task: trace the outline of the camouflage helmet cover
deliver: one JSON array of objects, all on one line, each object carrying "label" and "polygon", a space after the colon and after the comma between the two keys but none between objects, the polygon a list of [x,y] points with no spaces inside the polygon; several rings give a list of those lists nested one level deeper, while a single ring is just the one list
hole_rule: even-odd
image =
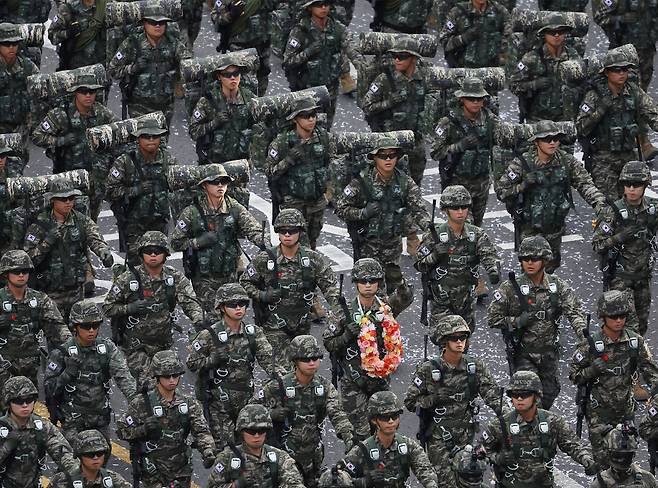
[{"label": "camouflage helmet cover", "polygon": [[386,150],[395,149],[399,152],[401,152],[402,148],[399,143],[398,140],[392,137],[383,137],[377,144],[368,154],[368,159],[374,159],[374,156],[381,150]]},{"label": "camouflage helmet cover", "polygon": [[168,132],[166,128],[160,126],[160,123],[157,118],[147,117],[142,117],[137,121],[137,125],[135,129],[130,131],[130,134],[135,137],[138,137],[142,135],[162,135]]},{"label": "camouflage helmet cover", "polygon": [[288,208],[280,211],[280,212],[274,222],[273,226],[275,231],[279,232],[279,229],[286,228],[299,228],[304,229],[306,226],[306,221],[302,213],[297,209],[292,208]]},{"label": "camouflage helmet cover", "polygon": [[[478,450],[474,450],[473,446],[467,444],[464,448],[456,453],[453,458],[452,467],[454,473],[459,477],[462,475],[467,475],[469,480],[475,481],[469,481],[460,478],[459,482],[461,486],[466,486],[476,488],[481,488],[482,478],[487,469],[486,457],[482,449]],[[477,481],[478,476],[481,478]]]},{"label": "camouflage helmet cover", "polygon": [[567,21],[564,17],[561,12],[556,12],[546,18],[544,23],[540,29],[536,32],[540,35],[547,31],[560,30],[573,30],[573,26],[569,25]]},{"label": "camouflage helmet cover", "polygon": [[292,105],[291,111],[286,118],[288,120],[293,120],[298,115],[302,112],[320,109],[320,107],[312,97],[304,97],[302,98],[295,99]]},{"label": "camouflage helmet cover", "polygon": [[153,357],[151,364],[151,368],[152,376],[157,377],[178,374],[182,375],[186,371],[176,352],[169,350],[164,350],[162,351],[158,351]]},{"label": "camouflage helmet cover", "polygon": [[556,122],[549,120],[542,120],[532,125],[532,134],[528,139],[530,142],[543,138],[550,136],[565,136],[564,132]]},{"label": "camouflage helmet cover", "polygon": [[0,43],[19,42],[24,40],[20,30],[20,26],[16,24],[5,22],[0,23]]},{"label": "camouflage helmet cover", "polygon": [[368,419],[374,419],[377,415],[403,411],[403,407],[402,403],[394,393],[390,391],[380,391],[373,394],[368,401],[367,411]]},{"label": "camouflage helmet cover", "polygon": [[97,304],[91,299],[84,299],[77,302],[72,306],[70,314],[70,324],[79,324],[98,323],[104,320],[103,314]]},{"label": "camouflage helmet cover", "polygon": [[417,43],[413,38],[407,37],[402,39],[396,40],[394,47],[389,49],[388,52],[393,53],[408,53],[420,59],[422,56],[419,52]]},{"label": "camouflage helmet cover", "polygon": [[440,199],[440,208],[442,209],[459,206],[466,206],[470,207],[472,204],[472,197],[468,190],[463,185],[450,185],[443,190]]},{"label": "camouflage helmet cover", "polygon": [[361,258],[355,262],[352,271],[352,281],[369,280],[384,280],[384,271],[380,263],[373,258]]},{"label": "camouflage helmet cover", "polygon": [[0,274],[3,274],[9,271],[23,269],[34,269],[34,267],[30,257],[24,250],[10,250],[4,253],[0,259]]},{"label": "camouflage helmet cover", "polygon": [[619,49],[613,49],[608,51],[605,55],[603,59],[603,72],[606,68],[617,67],[636,67],[636,64],[623,52]]},{"label": "camouflage helmet cover", "polygon": [[7,380],[4,386],[4,402],[8,405],[11,400],[19,398],[38,395],[38,391],[37,389],[30,379],[24,376],[14,376]]},{"label": "camouflage helmet cover", "polygon": [[646,163],[639,161],[628,161],[623,167],[620,173],[619,180],[621,182],[640,182],[650,186],[652,180],[650,170]]},{"label": "camouflage helmet cover", "polygon": [[81,88],[87,88],[93,90],[97,90],[103,88],[103,85],[98,84],[96,77],[92,74],[82,74],[77,76],[73,84],[67,90],[70,94]]},{"label": "camouflage helmet cover", "polygon": [[511,392],[518,391],[529,391],[534,393],[538,396],[542,396],[542,386],[541,381],[537,374],[531,371],[521,370],[514,373],[506,390],[507,395],[509,396]]},{"label": "camouflage helmet cover", "polygon": [[484,98],[490,96],[488,92],[484,89],[484,83],[482,79],[475,77],[468,77],[463,80],[461,88],[455,92],[454,96],[457,98],[461,98],[465,97],[472,98]]},{"label": "camouflage helmet cover", "polygon": [[447,315],[439,320],[435,327],[431,331],[430,339],[434,344],[438,345],[444,342],[444,338],[449,335],[464,332],[470,334],[471,331],[463,317],[456,315]]},{"label": "camouflage helmet cover", "polygon": [[235,301],[249,301],[250,299],[244,288],[238,283],[228,283],[219,287],[215,296],[215,308],[217,309],[226,302]]},{"label": "camouflage helmet cover", "polygon": [[607,434],[604,439],[605,444],[607,451],[626,452],[634,452],[638,449],[637,435],[634,427],[627,427],[621,424],[619,424]]},{"label": "camouflage helmet cover", "polygon": [[324,470],[319,479],[319,488],[351,488],[353,485],[353,480],[347,473],[334,467],[335,468]]},{"label": "camouflage helmet cover", "polygon": [[151,4],[153,5],[148,5],[143,9],[142,19],[146,20],[161,21],[171,21],[172,19],[167,16],[164,9],[161,5],[157,4]]},{"label": "camouflage helmet cover", "polygon": [[222,64],[217,67],[215,71],[217,72],[222,71],[232,66],[236,66],[242,70],[248,68],[248,66],[244,60],[244,57],[238,55],[234,55],[231,53],[227,53]]},{"label": "camouflage helmet cover", "polygon": [[311,335],[300,335],[293,338],[288,348],[288,359],[292,362],[304,358],[322,358],[323,354],[315,337]]},{"label": "camouflage helmet cover", "polygon": [[530,236],[523,239],[519,247],[518,253],[518,258],[520,259],[533,256],[538,256],[544,259],[544,261],[550,261],[553,257],[549,242],[542,236],[538,235],[536,236]]},{"label": "camouflage helmet cover", "polygon": [[258,404],[248,404],[239,411],[235,426],[235,430],[239,432],[247,428],[262,429],[271,429],[273,426],[270,414],[265,406]]},{"label": "camouflage helmet cover", "polygon": [[235,180],[227,172],[223,165],[218,163],[209,164],[202,167],[201,170],[200,180],[198,182],[198,186],[205,182],[212,181],[216,180],[220,178],[227,178],[231,181]]},{"label": "camouflage helmet cover", "polygon": [[78,189],[74,187],[72,183],[66,180],[61,179],[49,182],[48,192],[45,196],[47,200],[55,198],[64,198],[72,196],[79,196],[83,193]]},{"label": "camouflage helmet cover", "polygon": [[165,250],[167,255],[170,255],[171,253],[168,243],[167,238],[162,232],[158,231],[147,231],[139,240],[139,246],[138,250],[141,254],[142,249],[149,246],[153,246],[161,248]]},{"label": "camouflage helmet cover", "polygon": [[100,431],[91,429],[79,432],[74,439],[74,453],[76,457],[86,454],[99,452],[103,451],[108,452],[110,447],[106,439]]},{"label": "camouflage helmet cover", "polygon": [[597,305],[597,312],[599,317],[602,318],[608,316],[626,315],[630,312],[629,297],[624,291],[616,290],[610,290],[605,292],[599,297]]}]

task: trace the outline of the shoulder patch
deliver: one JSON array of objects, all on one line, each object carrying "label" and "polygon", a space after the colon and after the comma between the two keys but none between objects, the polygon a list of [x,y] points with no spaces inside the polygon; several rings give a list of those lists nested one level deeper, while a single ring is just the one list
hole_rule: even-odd
[{"label": "shoulder patch", "polygon": [[125,420],[126,420],[127,425],[132,426],[134,424],[134,420],[133,420],[132,416],[127,416]]},{"label": "shoulder patch", "polygon": [[199,110],[195,110],[193,114],[194,118],[198,120],[201,118],[201,112]]},{"label": "shoulder patch", "polygon": [[581,362],[583,361],[584,357],[582,353],[581,352],[577,352],[575,355],[575,360],[580,363]]},{"label": "shoulder patch", "polygon": [[52,371],[56,371],[58,367],[58,365],[54,362],[50,361],[48,365],[48,369]]},{"label": "shoulder patch", "polygon": [[379,89],[379,87],[374,83],[372,83],[369,88],[369,91],[376,94]]},{"label": "shoulder patch", "polygon": [[454,29],[455,25],[451,20],[448,20],[446,24],[446,28],[451,31]]},{"label": "shoulder patch", "polygon": [[512,181],[513,181],[519,176],[513,170],[509,170],[507,174],[508,178]]},{"label": "shoulder patch", "polygon": [[611,233],[612,231],[611,227],[606,223],[602,223],[601,226],[602,231],[606,233],[607,234]]},{"label": "shoulder patch", "polygon": [[584,102],[581,106],[581,111],[585,113],[588,113],[591,109],[589,105],[585,103]]},{"label": "shoulder patch", "polygon": [[498,301],[502,299],[502,293],[501,295],[500,291],[496,290],[493,295],[494,299],[494,300]]},{"label": "shoulder patch", "polygon": [[195,341],[193,344],[193,346],[194,350],[198,352],[202,347],[199,341]]},{"label": "shoulder patch", "polygon": [[44,120],[41,124],[41,127],[45,130],[50,130],[51,128],[51,126],[48,120]]},{"label": "shoulder patch", "polygon": [[255,276],[256,275],[256,271],[251,264],[246,269],[247,274],[251,277]]},{"label": "shoulder patch", "polygon": [[[224,465],[221,463],[219,463],[215,466],[214,471],[218,474],[220,474],[224,469]],[[221,3],[221,1],[219,0],[217,1]]]},{"label": "shoulder patch", "polygon": [[124,55],[119,51],[118,50],[115,56],[116,59],[118,60],[122,60],[124,57]]},{"label": "shoulder patch", "polygon": [[444,129],[439,126],[437,126],[436,130],[435,128],[435,133],[439,136],[443,135],[444,131]]},{"label": "shoulder patch", "polygon": [[299,47],[300,45],[299,41],[296,39],[291,37],[289,41],[289,43],[290,47],[295,48]]},{"label": "shoulder patch", "polygon": [[178,220],[176,225],[181,229],[185,229],[187,225],[186,224],[183,220]]},{"label": "shoulder patch", "polygon": [[416,376],[413,381],[414,384],[419,387],[421,386],[423,382],[420,378]]},{"label": "shoulder patch", "polygon": [[613,0],[603,0],[603,2],[606,6],[611,7],[613,4]]},{"label": "shoulder patch", "polygon": [[347,196],[352,196],[353,194],[353,193],[350,187],[348,186],[344,188],[343,193]]},{"label": "shoulder patch", "polygon": [[275,148],[271,148],[268,154],[269,154],[270,157],[275,158],[278,156],[278,152]]},{"label": "shoulder patch", "polygon": [[121,174],[118,170],[119,169],[113,168],[111,171],[111,175],[116,178],[118,178],[122,175]]},{"label": "shoulder patch", "polygon": [[523,71],[526,67],[524,63],[520,61],[519,62],[517,65],[517,69],[520,71]]},{"label": "shoulder patch", "polygon": [[26,238],[28,241],[33,242],[36,240],[36,236],[32,234],[28,234]]}]

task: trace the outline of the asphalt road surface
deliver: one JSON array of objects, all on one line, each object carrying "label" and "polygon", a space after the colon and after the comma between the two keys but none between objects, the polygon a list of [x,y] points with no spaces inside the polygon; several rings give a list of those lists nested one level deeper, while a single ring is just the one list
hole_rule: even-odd
[{"label": "asphalt road surface", "polygon": [[[596,300],[602,288],[596,257],[591,248],[593,211],[575,194],[575,211],[569,215],[566,235],[563,240],[562,264],[557,274],[568,281],[581,299],[585,310],[593,313],[595,323]],[[404,344],[404,359],[392,381],[392,390],[403,396],[416,366],[423,358],[423,327],[419,322],[421,295],[420,275],[412,268],[412,261],[405,251],[402,261],[403,274],[415,285],[416,300],[399,318]],[[508,373],[503,344],[499,334],[486,326],[486,301],[477,307],[477,329],[471,340],[470,352],[486,360],[500,385],[507,384]],[[513,224],[503,205],[491,194],[483,227],[493,239],[500,253],[504,274],[519,267],[513,251]],[[318,245],[337,273],[348,273],[352,266],[351,247],[344,224],[329,209],[325,216],[325,226]],[[562,390],[552,409],[565,416],[575,429],[575,389],[567,379],[568,361],[573,353],[575,338],[567,322],[562,324],[563,358],[560,363]],[[169,143],[173,153],[181,164],[196,164],[196,154],[190,138],[182,100],[177,100]],[[353,99],[344,96],[339,99],[333,131],[370,131]],[[589,482],[581,467],[560,452],[555,462],[558,486],[587,486]],[[259,220],[270,217],[269,193],[263,174],[252,174],[251,189],[251,209]],[[212,27],[206,6],[201,34],[196,44],[195,56],[213,55],[218,39]],[[423,180],[422,190],[429,210],[433,199],[438,199],[440,188],[437,163],[430,161]],[[112,248],[118,249],[118,235],[113,215],[106,204],[99,220],[101,231]],[[130,470],[125,444],[115,439],[110,467],[130,479]],[[373,9],[366,0],[358,0],[351,31],[368,31]],[[26,176],[51,172],[51,164],[41,149],[33,146]],[[337,441],[331,425],[327,423],[325,465],[333,464],[343,453],[342,443]],[[268,95],[286,92],[288,87],[278,59],[274,58]],[[501,116],[508,121],[518,121],[515,97],[506,89],[501,95]],[[608,43],[600,28],[593,24],[588,35],[588,53],[605,51]],[[99,267],[96,293],[99,303],[110,285],[111,273]],[[44,47],[43,72],[54,72],[57,62],[57,57],[52,45]],[[208,472],[201,465],[199,452],[194,453],[194,482],[205,487]],[[413,436],[417,428],[417,417],[406,412],[402,419],[401,432]],[[120,393],[112,396],[115,415],[121,415],[127,402]],[[176,346],[183,359],[187,356],[187,336],[178,335]],[[120,115],[118,88],[115,83],[111,94],[110,107]],[[193,377],[188,372],[180,389],[187,394],[193,394]],[[643,442],[638,457],[644,468],[649,467]],[[482,425],[491,418],[491,412],[484,406],[480,416]],[[519,7],[537,9],[535,1],[519,0]],[[647,337],[650,348],[657,334],[650,325]],[[181,268],[181,258],[177,252],[168,261]],[[353,295],[353,288],[347,278],[345,293],[349,300]],[[329,363],[325,360],[322,373],[329,376]],[[649,93],[656,98],[655,77]],[[253,255],[255,248],[247,243],[246,252]],[[441,52],[434,62],[444,66]],[[182,325],[189,328],[189,321],[183,317]],[[651,311],[652,317],[656,316],[655,303]],[[639,406],[638,419],[645,407]],[[314,334],[320,338],[321,331],[315,329]],[[110,333],[107,326],[102,334]],[[435,354],[433,346],[428,353]],[[259,371],[259,379],[265,376]],[[658,172],[653,173],[658,180]]]}]

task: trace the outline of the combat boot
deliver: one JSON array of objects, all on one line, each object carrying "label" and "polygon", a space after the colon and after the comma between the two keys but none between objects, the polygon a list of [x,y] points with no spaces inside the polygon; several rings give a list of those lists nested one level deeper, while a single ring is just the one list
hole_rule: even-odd
[{"label": "combat boot", "polygon": [[420,245],[420,240],[416,233],[412,233],[407,236],[407,252],[411,257],[416,258],[419,245]]},{"label": "combat boot", "polygon": [[658,148],[652,145],[651,141],[647,134],[642,134],[638,136],[640,144],[640,148],[644,160],[647,161],[653,160],[658,154]]},{"label": "combat boot", "polygon": [[354,80],[349,72],[345,72],[347,73],[342,74],[340,80],[340,94],[347,95],[352,93],[356,90],[357,86],[356,81]]}]

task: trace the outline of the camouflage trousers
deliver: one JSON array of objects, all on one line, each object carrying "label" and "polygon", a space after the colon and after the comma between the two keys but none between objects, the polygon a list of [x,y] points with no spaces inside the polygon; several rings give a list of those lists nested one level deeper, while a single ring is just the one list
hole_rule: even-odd
[{"label": "camouflage trousers", "polygon": [[192,285],[197,297],[201,303],[202,307],[206,313],[206,319],[218,318],[218,314],[214,309],[216,290],[221,286],[227,283],[232,283],[237,281],[236,275],[225,277],[192,277]]},{"label": "camouflage trousers", "polygon": [[402,249],[402,238],[398,236],[386,240],[371,238],[367,238],[363,243],[355,243],[353,239],[354,255],[354,261],[363,258],[372,258],[377,260],[384,269],[387,294],[390,294],[398,288],[402,282],[402,274],[400,266],[400,262]]},{"label": "camouflage trousers", "polygon": [[171,127],[171,121],[173,117],[174,105],[174,98],[173,95],[168,100],[158,99],[134,98],[128,99],[128,113],[130,118],[134,118],[154,112],[158,111],[162,111],[165,116],[167,124],[167,127]]},{"label": "camouflage trousers", "polygon": [[[449,426],[444,426],[442,430],[439,425],[432,422],[432,433],[427,445],[426,450],[431,464],[437,474],[439,483],[438,486],[442,488],[454,488],[456,482],[452,468],[452,452],[455,447],[462,447],[473,442],[474,435],[474,431],[470,424],[466,420],[462,424],[452,419],[444,419],[449,421]],[[447,431],[452,436],[451,440],[447,442],[443,440],[442,435]]]},{"label": "camouflage trousers", "polygon": [[472,215],[474,225],[481,227],[486,209],[491,183],[489,176],[471,179],[456,175],[449,179],[448,185],[462,185],[470,192],[472,199],[472,206],[469,213]]},{"label": "camouflage trousers", "polygon": [[[229,440],[235,441],[235,424],[239,411],[250,402],[252,395],[252,390],[246,391],[241,391],[225,389],[221,390],[217,389],[212,392],[212,398],[208,406],[208,413],[211,417],[207,420],[218,451],[221,451],[227,444]],[[224,401],[219,397],[224,395],[228,396]],[[204,407],[204,414],[206,414]]]},{"label": "camouflage trousers", "polygon": [[271,50],[269,40],[267,43],[256,45],[248,45],[244,44],[230,43],[228,49],[230,51],[235,51],[252,48],[256,48],[260,63],[257,73],[258,85],[258,91],[257,95],[261,97],[265,95],[267,91],[269,79],[268,78],[271,71],[270,60],[270,54]]},{"label": "camouflage trousers", "polygon": [[559,372],[558,368],[559,356],[557,350],[548,350],[540,352],[527,352],[524,350],[516,357],[513,369],[515,372],[522,370],[535,372],[539,377],[542,384],[542,390],[541,409],[549,410],[559,394],[561,388],[559,380]]},{"label": "camouflage trousers", "polygon": [[534,228],[522,226],[520,233],[520,242],[527,237],[538,235],[542,235],[549,243],[553,257],[552,260],[547,263],[545,269],[547,273],[552,273],[561,265],[561,242],[564,231],[564,227],[556,232],[545,232],[543,233]]},{"label": "camouflage trousers", "polygon": [[413,148],[406,153],[409,160],[409,175],[420,188],[421,186],[421,182],[423,177],[427,162],[425,146],[422,137],[421,139],[417,133],[416,138],[416,143]]},{"label": "camouflage trousers", "polygon": [[354,12],[355,6],[355,0],[337,0],[332,3],[332,17],[344,24],[345,26],[349,26],[352,20]]},{"label": "camouflage trousers", "polygon": [[[651,277],[639,279],[635,279],[616,277],[611,282],[608,289],[620,290],[632,295],[632,299],[631,310],[635,311],[629,314],[626,327],[635,330],[644,336],[648,328],[648,320],[651,302]],[[633,326],[637,323],[637,329]]]},{"label": "camouflage trousers", "polygon": [[588,428],[589,438],[594,458],[600,465],[602,470],[608,468],[608,460],[607,449],[605,445],[605,437],[610,427],[622,423],[626,420],[634,420],[634,409],[631,403],[625,412],[614,412],[601,406],[598,408],[591,408],[591,402],[587,408],[587,417],[586,417]]},{"label": "camouflage trousers", "polygon": [[77,413],[78,417],[74,419],[70,414],[74,412],[64,412],[64,421],[62,422],[61,431],[65,438],[73,445],[74,440],[78,433],[85,430],[94,429],[101,432],[111,446],[111,439],[109,425],[110,421],[110,417],[109,413],[99,412],[94,413],[86,412],[83,414]]},{"label": "camouflage trousers", "polygon": [[302,236],[302,245],[307,245],[303,238],[306,238],[311,249],[315,250],[317,245],[317,239],[319,238],[323,224],[324,211],[328,203],[324,195],[318,200],[313,202],[309,202],[288,196],[284,196],[283,201],[280,205],[281,209],[292,208],[298,209],[304,216],[307,223],[307,230]]},{"label": "camouflage trousers", "polygon": [[476,326],[474,301],[475,293],[475,285],[447,287],[445,289],[441,288],[441,296],[432,298],[431,303],[431,314],[430,321],[431,327],[435,327],[441,319],[453,314],[461,316],[467,323],[472,332],[474,331]]},{"label": "camouflage trousers", "polygon": [[[303,478],[303,485],[307,488],[318,488],[318,483],[321,472],[322,464],[324,456],[324,449],[321,443],[314,449],[307,449],[300,453],[287,451],[294,460],[299,471]],[[312,446],[303,446],[307,448]]]},{"label": "camouflage trousers", "polygon": [[174,479],[170,480],[165,480],[158,476],[149,476],[144,473],[140,481],[142,488],[161,488],[165,487],[186,488],[190,488],[191,484],[191,475],[185,476],[178,476]]},{"label": "camouflage trousers", "polygon": [[194,44],[199,34],[202,19],[203,9],[203,0],[188,0],[187,2],[183,2],[184,6],[182,19],[178,21],[182,39],[190,52],[192,53]]},{"label": "camouflage trousers", "polygon": [[[132,350],[122,347],[122,351],[125,355],[129,371],[136,381],[138,391],[144,384],[150,384],[152,378],[150,372],[150,366],[153,355],[159,350],[153,350],[150,354],[143,349]],[[161,350],[165,350],[170,348],[163,346]]]},{"label": "camouflage trousers", "polygon": [[615,201],[622,196],[622,192],[618,184],[619,175],[626,162],[638,159],[636,151],[619,152],[599,151],[592,154],[591,165],[591,174],[593,182],[598,189],[607,197]]},{"label": "camouflage trousers", "polygon": [[636,47],[639,59],[639,68],[640,86],[644,91],[648,91],[649,86],[651,82],[654,70],[654,59],[656,52],[655,44],[648,47]]},{"label": "camouflage trousers", "polygon": [[384,391],[389,389],[387,383],[380,381],[379,385],[373,381],[365,379],[370,388],[362,388],[348,376],[343,376],[340,381],[340,396],[342,408],[347,414],[350,422],[354,429],[354,441],[356,442],[364,440],[371,435],[371,425],[368,419],[367,412],[367,406],[370,396],[378,391]]},{"label": "camouflage trousers", "polygon": [[48,290],[44,290],[55,303],[63,318],[65,323],[69,323],[69,317],[72,306],[77,302],[83,299],[83,289],[81,285],[80,287],[64,290],[58,290],[52,291]]},{"label": "camouflage trousers", "polygon": [[139,245],[138,243],[140,238],[148,231],[159,231],[167,235],[167,221],[154,221],[148,222],[148,219],[142,219],[141,221],[137,222],[128,221],[125,231],[126,249],[127,247],[126,258],[126,262],[134,266],[141,264],[141,257],[138,252]]},{"label": "camouflage trousers", "polygon": [[[292,366],[287,356],[288,348],[293,337],[282,330],[278,329],[264,329],[265,336],[272,347],[273,353],[273,368],[279,367],[288,371],[292,371]],[[300,331],[295,335],[307,334],[309,331]]]}]

